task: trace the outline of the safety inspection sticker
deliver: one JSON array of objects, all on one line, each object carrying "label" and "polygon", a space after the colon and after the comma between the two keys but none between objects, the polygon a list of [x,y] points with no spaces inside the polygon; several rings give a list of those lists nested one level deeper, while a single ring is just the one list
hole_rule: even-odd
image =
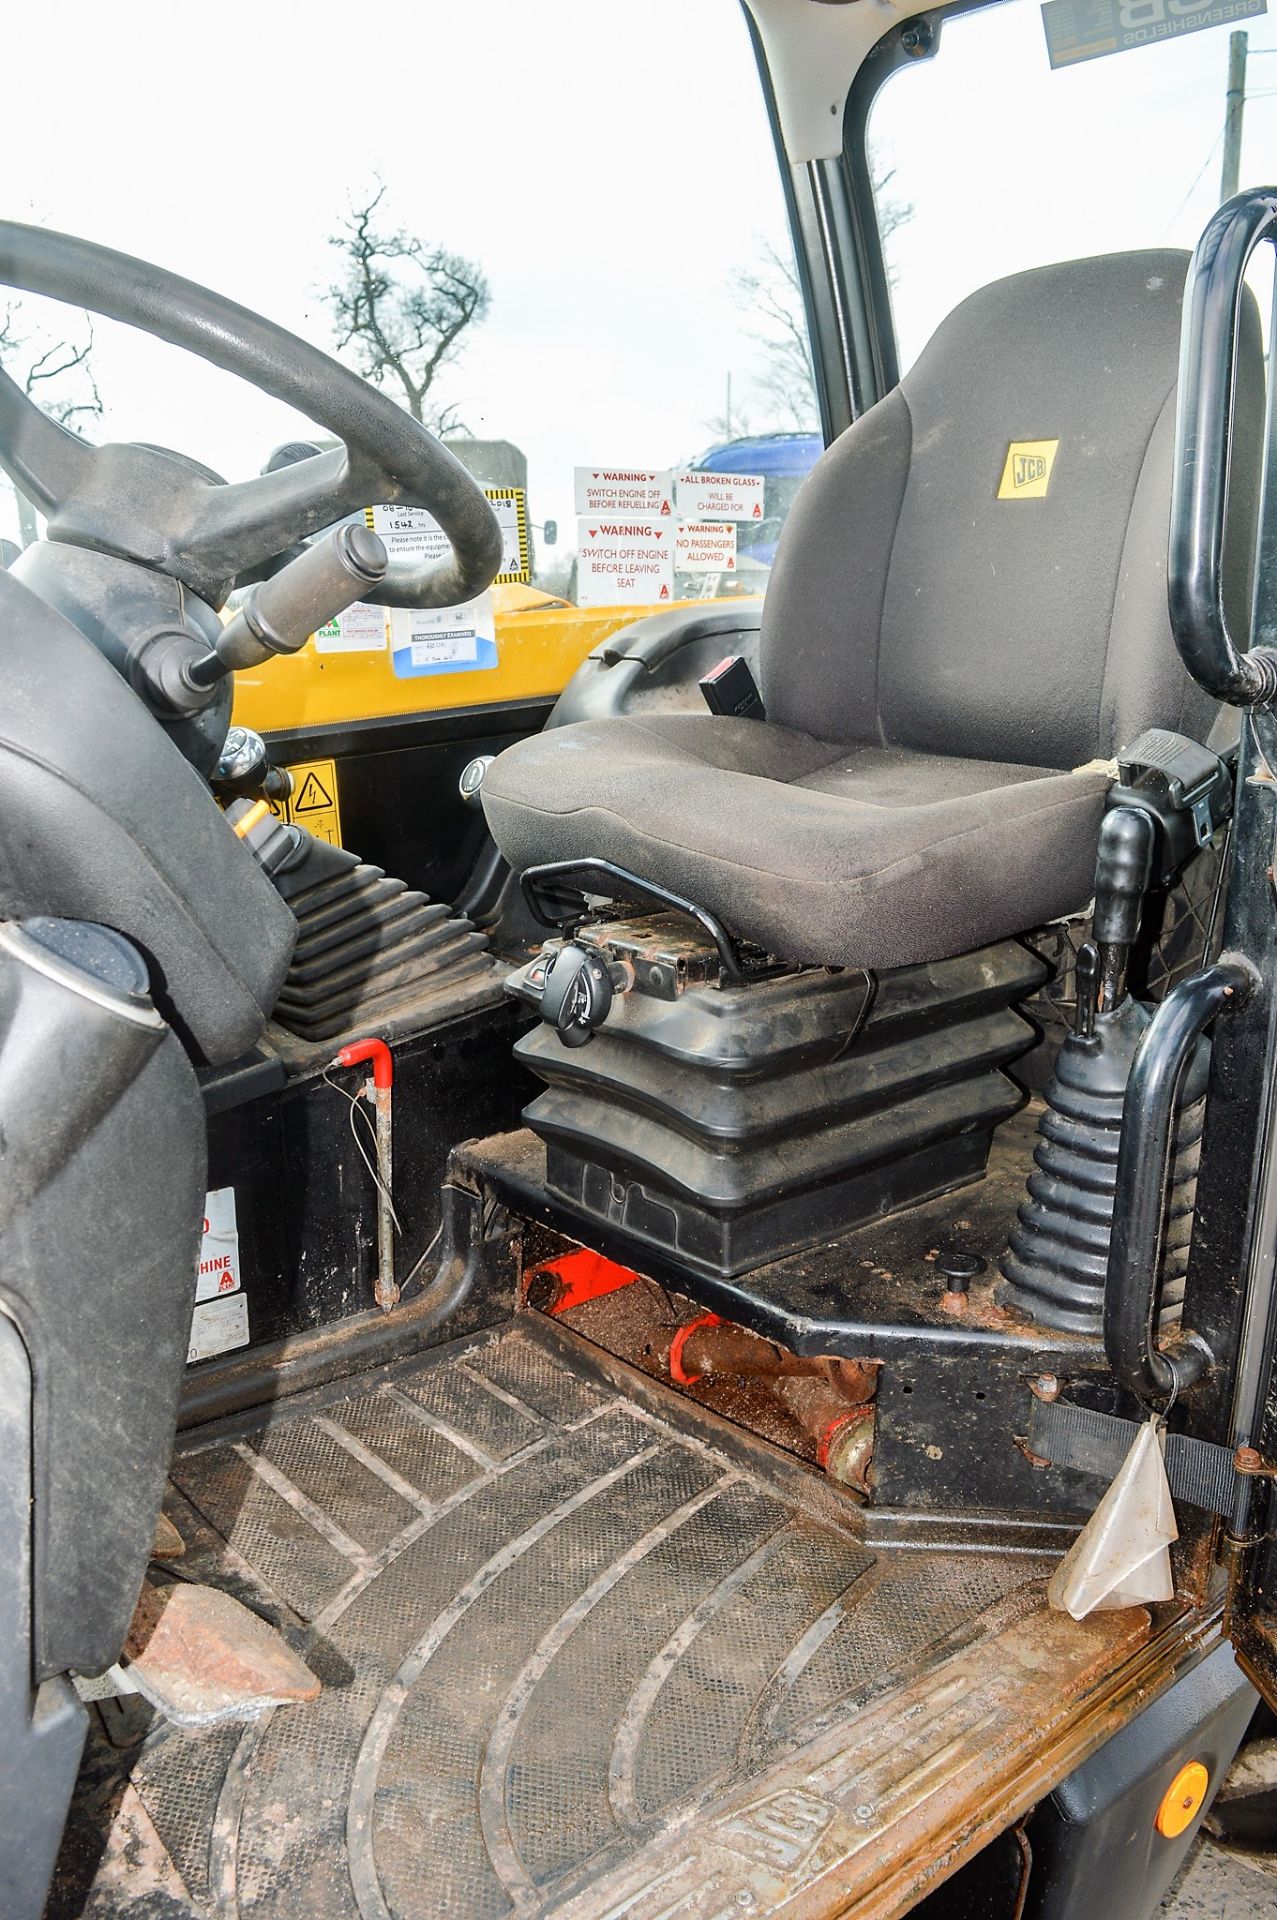
[{"label": "safety inspection sticker", "polygon": [[672,517],[672,476],[670,470],[635,470],[577,467],[575,473],[575,504],[578,515],[662,519]]},{"label": "safety inspection sticker", "polygon": [[674,529],[653,524],[650,520],[581,519],[578,526],[577,603],[582,606],[632,603],[646,605],[670,601],[673,597]]},{"label": "safety inspection sticker", "polygon": [[678,572],[699,573],[714,573],[737,570],[737,528],[735,522],[689,522],[680,523],[675,529],[675,567]]},{"label": "safety inspection sticker", "polygon": [[759,521],[764,518],[765,481],[761,476],[684,471],[677,475],[674,488],[675,502],[679,515],[689,520],[738,520]]},{"label": "safety inspection sticker", "polygon": [[318,653],[339,653],[384,651],[388,643],[388,609],[364,603],[355,603],[316,631],[313,639]]},{"label": "safety inspection sticker", "polygon": [[249,1344],[249,1329],[246,1297],[243,1291],[234,1189],[229,1187],[207,1193],[196,1283],[196,1299],[187,1354],[187,1364]]},{"label": "safety inspection sticker", "polygon": [[392,665],[396,677],[417,677],[434,674],[490,670],[498,666],[494,603],[489,592],[472,601],[452,608],[391,610]]},{"label": "safety inspection sticker", "polygon": [[1160,43],[1192,32],[1236,22],[1267,13],[1267,0],[1045,0],[1041,10],[1050,66],[1055,68]]}]

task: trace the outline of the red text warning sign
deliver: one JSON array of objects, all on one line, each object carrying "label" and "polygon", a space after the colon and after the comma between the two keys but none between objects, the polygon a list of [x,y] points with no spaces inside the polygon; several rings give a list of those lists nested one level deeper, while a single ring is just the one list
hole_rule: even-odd
[{"label": "red text warning sign", "polygon": [[764,479],[760,476],[681,471],[675,479],[675,500],[679,515],[689,520],[739,520],[760,521],[765,517],[764,496]]},{"label": "red text warning sign", "polygon": [[657,519],[666,519],[672,516],[672,476],[669,470],[635,470],[577,467],[575,471],[575,504],[578,514],[584,515]]},{"label": "red text warning sign", "polygon": [[673,598],[674,530],[672,525],[661,526],[648,520],[600,518],[582,517],[578,526],[578,554],[577,603],[583,606],[628,604],[654,605],[667,604]]},{"label": "red text warning sign", "polygon": [[737,529],[734,522],[686,522],[677,525],[675,535],[675,567],[679,572],[700,573],[736,571]]}]

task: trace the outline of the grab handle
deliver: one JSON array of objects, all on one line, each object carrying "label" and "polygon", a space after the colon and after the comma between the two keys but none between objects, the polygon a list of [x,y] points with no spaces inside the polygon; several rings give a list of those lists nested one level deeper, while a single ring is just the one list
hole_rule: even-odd
[{"label": "grab handle", "polygon": [[1240,958],[1230,957],[1175,986],[1157,1009],[1137,1048],[1124,1098],[1104,1301],[1104,1343],[1108,1361],[1120,1383],[1146,1405],[1171,1397],[1200,1373],[1207,1355],[1189,1336],[1175,1357],[1162,1352],[1156,1341],[1166,1189],[1175,1148],[1178,1087],[1198,1037],[1212,1020],[1244,1006],[1258,980],[1253,968]]},{"label": "grab handle", "polygon": [[[1238,706],[1265,704],[1277,697],[1277,653],[1268,642],[1277,638],[1277,631],[1257,620],[1249,652],[1240,653],[1230,633],[1223,600],[1222,573],[1232,433],[1238,329],[1247,263],[1265,239],[1277,247],[1277,188],[1252,189],[1226,202],[1211,219],[1193,254],[1186,281],[1180,351],[1168,574],[1169,613],[1176,644],[1190,675],[1216,698]],[[1270,462],[1277,450],[1273,444],[1273,382],[1271,378],[1264,450],[1264,503],[1261,509],[1257,578],[1263,583],[1266,567],[1277,559],[1264,553],[1268,511],[1277,507],[1269,498]]]}]

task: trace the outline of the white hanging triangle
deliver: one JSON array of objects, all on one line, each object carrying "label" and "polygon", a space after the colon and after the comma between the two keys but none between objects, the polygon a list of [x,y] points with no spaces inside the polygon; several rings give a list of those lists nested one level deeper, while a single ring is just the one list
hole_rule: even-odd
[{"label": "white hanging triangle", "polygon": [[1168,1548],[1179,1536],[1163,1458],[1163,1443],[1155,1414],[1141,1427],[1125,1461],[1091,1517],[1053,1574],[1047,1589],[1048,1604],[1080,1621],[1095,1610],[1116,1608],[1172,1599],[1174,1588]]}]

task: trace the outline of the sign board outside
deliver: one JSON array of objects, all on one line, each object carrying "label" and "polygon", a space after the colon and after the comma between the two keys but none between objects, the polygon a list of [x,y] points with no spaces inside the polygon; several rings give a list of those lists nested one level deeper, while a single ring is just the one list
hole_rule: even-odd
[{"label": "sign board outside", "polygon": [[762,476],[683,471],[675,478],[675,500],[679,515],[689,520],[702,521],[710,520],[761,521],[765,515],[765,482]]},{"label": "sign board outside", "polygon": [[1267,0],[1043,0],[1042,16],[1050,65],[1055,68],[1163,42],[1179,36],[1217,26],[1232,25],[1267,12]]},{"label": "sign board outside", "polygon": [[673,599],[674,529],[648,520],[582,518],[578,525],[577,600],[578,606],[635,604],[645,606],[667,603]]},{"label": "sign board outside", "polygon": [[574,469],[576,510],[579,515],[623,519],[664,519],[672,516],[673,506],[671,486],[672,476],[669,470],[638,470],[578,467]]},{"label": "sign board outside", "polygon": [[736,570],[737,530],[735,521],[711,522],[689,522],[678,523],[675,532],[675,566],[677,571],[689,573],[716,573]]}]

